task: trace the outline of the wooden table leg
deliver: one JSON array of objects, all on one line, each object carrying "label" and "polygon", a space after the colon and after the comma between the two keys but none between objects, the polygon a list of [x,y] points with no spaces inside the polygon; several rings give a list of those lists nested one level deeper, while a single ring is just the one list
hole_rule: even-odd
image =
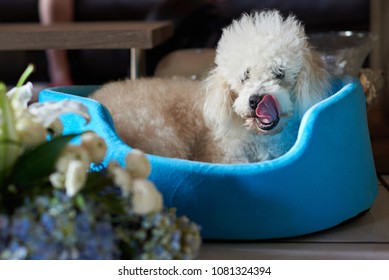
[{"label": "wooden table leg", "polygon": [[139,67],[140,53],[139,49],[135,48],[131,48],[130,52],[130,78],[133,80],[138,78],[139,76]]}]

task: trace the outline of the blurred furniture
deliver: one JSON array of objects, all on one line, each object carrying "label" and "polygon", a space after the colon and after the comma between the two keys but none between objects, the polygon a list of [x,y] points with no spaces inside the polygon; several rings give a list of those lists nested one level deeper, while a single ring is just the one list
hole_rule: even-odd
[{"label": "blurred furniture", "polygon": [[[76,0],[75,5],[75,22],[102,21],[151,21],[170,20],[174,22],[175,29],[174,36],[161,45],[146,52],[146,75],[153,75],[156,66],[160,60],[173,51],[183,49],[211,48],[215,47],[221,33],[221,28],[230,23],[232,19],[239,17],[241,13],[266,8],[278,8],[286,14],[292,12],[305,23],[306,28],[309,32],[335,30],[369,30],[369,0],[319,0],[315,1],[307,0],[288,1],[284,0],[265,0],[261,1],[251,0],[195,0],[191,1],[171,0],[113,0],[109,1],[101,0]],[[69,50],[69,57],[75,84],[99,84],[126,76],[130,59],[130,55],[127,49],[90,49],[86,50]],[[0,79],[12,83],[16,83],[17,79],[28,63],[32,62],[36,65],[37,70],[32,77],[33,81],[48,81],[44,51],[12,51],[0,52]],[[38,0],[2,0],[0,4],[1,15],[0,23],[38,22]]]},{"label": "blurred furniture", "polygon": [[141,50],[152,48],[168,39],[173,33],[173,25],[169,22],[163,22],[83,22],[66,23],[44,26],[37,23],[11,24],[0,24],[0,50],[30,50],[61,49],[131,49],[131,78],[137,78],[139,71],[139,55]]},{"label": "blurred furniture", "polygon": [[384,90],[380,101],[369,113],[369,122],[372,140],[373,150],[377,171],[380,173],[384,173],[389,174],[389,113],[387,108],[389,107],[389,61],[388,57],[389,53],[389,33],[388,29],[389,21],[389,2],[382,0],[370,0],[371,6],[371,31],[379,35],[379,42],[376,46],[371,57],[371,67],[375,69],[381,69],[384,76]]}]

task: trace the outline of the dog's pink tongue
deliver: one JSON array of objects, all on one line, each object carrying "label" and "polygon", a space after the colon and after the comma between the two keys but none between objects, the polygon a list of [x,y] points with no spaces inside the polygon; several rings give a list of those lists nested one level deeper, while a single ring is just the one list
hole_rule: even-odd
[{"label": "dog's pink tongue", "polygon": [[280,107],[276,99],[271,95],[264,95],[262,99],[257,106],[256,111],[256,115],[262,123],[267,124],[269,124],[275,121],[279,116],[280,111]]}]

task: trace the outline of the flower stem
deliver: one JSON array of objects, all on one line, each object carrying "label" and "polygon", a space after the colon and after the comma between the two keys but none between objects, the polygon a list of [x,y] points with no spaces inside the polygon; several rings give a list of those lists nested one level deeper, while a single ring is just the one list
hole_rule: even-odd
[{"label": "flower stem", "polygon": [[24,85],[27,79],[31,74],[34,70],[35,68],[33,64],[29,64],[28,66],[19,79],[17,84],[16,87],[20,87]]},{"label": "flower stem", "polygon": [[0,83],[0,187],[4,182],[4,178],[9,172],[12,166],[20,154],[22,149],[20,145],[17,144],[19,141],[15,126],[15,121],[13,112],[12,108],[8,98],[6,94],[6,86],[2,83]]}]

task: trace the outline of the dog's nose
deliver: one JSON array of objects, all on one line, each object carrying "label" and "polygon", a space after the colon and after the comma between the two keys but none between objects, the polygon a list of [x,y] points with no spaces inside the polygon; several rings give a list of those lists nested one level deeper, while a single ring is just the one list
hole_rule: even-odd
[{"label": "dog's nose", "polygon": [[258,105],[261,100],[262,97],[258,95],[253,95],[249,97],[249,104],[250,108],[254,110],[256,109]]}]

